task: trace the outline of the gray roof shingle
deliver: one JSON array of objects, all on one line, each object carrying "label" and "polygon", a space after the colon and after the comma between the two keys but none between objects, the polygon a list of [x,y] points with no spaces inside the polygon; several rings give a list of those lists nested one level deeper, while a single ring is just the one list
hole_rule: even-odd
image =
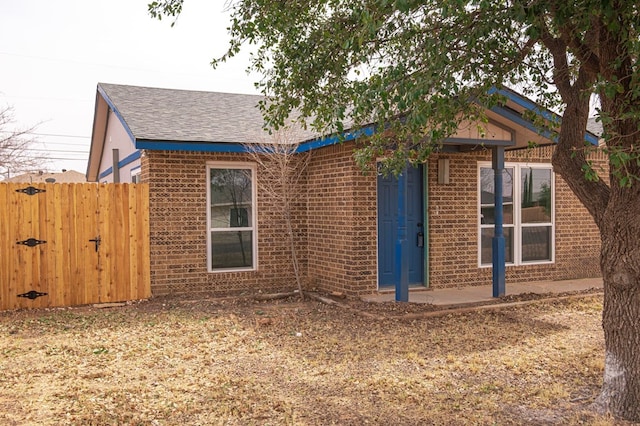
[{"label": "gray roof shingle", "polygon": [[587,131],[588,131],[601,138],[603,131],[602,123],[599,121],[595,121],[598,120],[594,117],[590,117],[588,120],[587,125]]},{"label": "gray roof shingle", "polygon": [[144,87],[99,83],[99,87],[117,110],[137,140],[192,142],[246,143],[254,141],[263,131],[264,121],[257,104],[264,97],[257,95],[251,95]]}]

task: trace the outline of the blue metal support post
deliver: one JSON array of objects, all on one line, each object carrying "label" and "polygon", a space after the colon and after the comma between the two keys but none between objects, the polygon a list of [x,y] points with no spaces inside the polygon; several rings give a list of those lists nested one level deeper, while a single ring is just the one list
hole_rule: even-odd
[{"label": "blue metal support post", "polygon": [[409,298],[408,271],[409,267],[408,263],[407,248],[407,229],[408,225],[407,218],[407,204],[408,184],[407,186],[408,171],[406,167],[398,177],[398,214],[397,237],[395,255],[396,289],[395,296],[395,300],[399,302],[408,302]]},{"label": "blue metal support post", "polygon": [[495,208],[494,212],[495,226],[494,236],[492,240],[493,291],[493,297],[499,297],[504,296],[506,287],[505,282],[506,269],[505,264],[505,240],[503,230],[503,181],[504,159],[504,147],[498,146],[492,147],[492,166],[494,173],[494,182]]}]

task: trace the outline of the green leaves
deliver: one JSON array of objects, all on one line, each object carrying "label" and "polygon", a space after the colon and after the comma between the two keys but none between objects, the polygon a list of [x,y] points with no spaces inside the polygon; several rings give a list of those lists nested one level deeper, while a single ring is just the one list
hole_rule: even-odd
[{"label": "green leaves", "polygon": [[[566,104],[594,92],[603,98],[602,111],[613,118],[611,126],[619,126],[622,119],[636,123],[634,132],[640,128],[640,83],[637,60],[640,55],[637,8],[631,1],[617,7],[595,0],[579,0],[574,2],[502,0],[240,0],[227,4],[231,14],[229,51],[213,62],[213,66],[232,57],[249,44],[253,50],[249,69],[265,76],[256,85],[270,100],[261,104],[268,126],[280,129],[291,117],[322,134],[338,132],[374,123],[379,133],[369,138],[356,155],[358,163],[364,167],[382,154],[394,159],[389,164],[420,161],[456,130],[456,125],[465,117],[482,121],[484,112],[478,105],[492,106],[498,101],[488,90],[495,86],[512,86],[544,107],[562,114]],[[148,5],[151,16],[159,19],[163,16],[178,17],[184,0],[155,0]],[[625,124],[625,129],[606,132],[604,136],[628,133],[633,126]],[[557,123],[539,122],[555,136]],[[572,132],[571,146],[580,147],[579,132]],[[613,168],[626,163],[626,158],[613,156]],[[559,84],[565,89],[561,97],[557,88]]]},{"label": "green leaves", "polygon": [[594,168],[593,163],[591,160],[589,160],[581,166],[582,170],[587,181],[595,182],[599,181],[599,176],[597,172]]},{"label": "green leaves", "polygon": [[395,6],[399,12],[405,13],[409,11],[409,1],[405,0],[396,0],[395,2]]},{"label": "green leaves", "polygon": [[152,18],[157,19],[161,21],[163,16],[169,16],[175,18],[171,25],[174,26],[179,15],[181,13],[184,0],[163,0],[161,1],[153,1],[148,4],[148,12]]},{"label": "green leaves", "polygon": [[[288,2],[286,9],[278,6],[282,3],[266,0],[241,1],[234,5],[231,31],[234,49],[245,41],[260,43],[252,65],[252,70],[265,72],[268,78],[257,84],[275,102],[264,109],[270,124],[281,126],[294,109],[301,119],[320,131],[337,131],[358,124],[377,122],[382,128],[400,114],[407,115],[408,132],[419,139],[429,123],[444,119],[434,114],[442,109],[443,96],[432,97],[434,93],[444,94],[450,99],[464,95],[473,88],[465,85],[471,83],[485,87],[480,77],[494,74],[498,60],[477,60],[483,56],[474,52],[464,53],[464,46],[489,41],[494,46],[514,29],[509,25],[500,27],[500,37],[495,33],[495,14],[491,10],[482,15],[464,13],[454,17],[453,12],[464,12],[464,2],[456,1],[335,1]],[[468,38],[461,42],[459,24],[469,28]],[[467,81],[460,81],[459,77],[467,69]],[[488,14],[494,21],[493,25],[486,25]],[[231,49],[223,60],[238,52]],[[447,16],[448,22],[443,22],[442,16]],[[480,28],[477,22],[486,22]],[[474,95],[482,91],[473,89]]]},{"label": "green leaves", "polygon": [[610,171],[617,181],[618,185],[623,188],[629,188],[640,181],[640,176],[637,171],[640,170],[640,152],[633,146],[628,149],[617,147],[608,147],[605,151],[609,157]]}]

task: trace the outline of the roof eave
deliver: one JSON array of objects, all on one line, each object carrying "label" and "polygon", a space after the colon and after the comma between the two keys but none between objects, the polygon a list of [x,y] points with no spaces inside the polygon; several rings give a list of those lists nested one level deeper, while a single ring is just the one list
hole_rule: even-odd
[{"label": "roof eave", "polygon": [[[562,117],[554,112],[543,107],[533,101],[510,89],[495,87],[489,90],[489,94],[496,93],[506,97],[508,101],[506,106],[517,107],[512,109],[521,109],[530,111],[548,121],[556,123],[560,126],[562,121]],[[597,135],[585,129],[584,141],[596,146],[598,146],[599,139]],[[548,132],[548,130],[541,129],[541,132]]]},{"label": "roof eave", "polygon": [[85,175],[88,182],[96,182],[98,178],[99,168],[103,153],[105,140],[109,108],[99,92],[97,92],[95,104],[90,149],[87,167],[86,175]]},{"label": "roof eave", "polygon": [[134,134],[127,124],[124,118],[106,92],[102,86],[98,82],[96,94],[96,100],[94,110],[94,116],[89,157],[88,162],[86,176],[88,182],[97,182],[100,172],[99,168],[101,163],[105,145],[109,114],[109,111],[113,111],[134,145],[136,140]]}]

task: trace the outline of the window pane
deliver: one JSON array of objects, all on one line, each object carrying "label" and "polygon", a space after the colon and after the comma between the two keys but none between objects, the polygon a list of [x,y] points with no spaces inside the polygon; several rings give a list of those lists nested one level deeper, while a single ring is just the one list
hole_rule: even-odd
[{"label": "window pane", "polygon": [[249,227],[249,223],[248,208],[232,208],[230,211],[230,227]]},{"label": "window pane", "polygon": [[210,209],[211,228],[250,227],[253,221],[252,216],[252,194],[251,169],[212,169],[210,171],[210,200],[211,204]]},{"label": "window pane", "polygon": [[[492,168],[480,168],[481,192],[481,205],[495,205],[494,172]],[[503,171],[503,204],[513,203],[513,180],[514,168],[505,168]]]},{"label": "window pane", "polygon": [[551,223],[551,169],[543,169],[527,168],[523,167],[521,171],[521,217],[522,223]]},{"label": "window pane", "polygon": [[[481,224],[495,224],[495,208],[492,204],[491,206],[485,206],[481,207]],[[513,224],[513,204],[504,204],[503,207],[503,224]]]},{"label": "window pane", "polygon": [[522,227],[522,262],[533,261],[551,261],[551,226],[545,226],[541,227],[538,226],[534,227]]},{"label": "window pane", "polygon": [[253,260],[252,252],[253,244],[252,239],[253,235],[253,231],[215,231],[211,233],[211,249],[212,269],[218,269],[252,267]]},{"label": "window pane", "polygon": [[[483,228],[481,231],[481,264],[492,264],[492,241],[494,233],[494,228]],[[513,228],[509,227],[504,227],[503,231],[505,239],[505,261],[508,263],[513,263]]]}]

